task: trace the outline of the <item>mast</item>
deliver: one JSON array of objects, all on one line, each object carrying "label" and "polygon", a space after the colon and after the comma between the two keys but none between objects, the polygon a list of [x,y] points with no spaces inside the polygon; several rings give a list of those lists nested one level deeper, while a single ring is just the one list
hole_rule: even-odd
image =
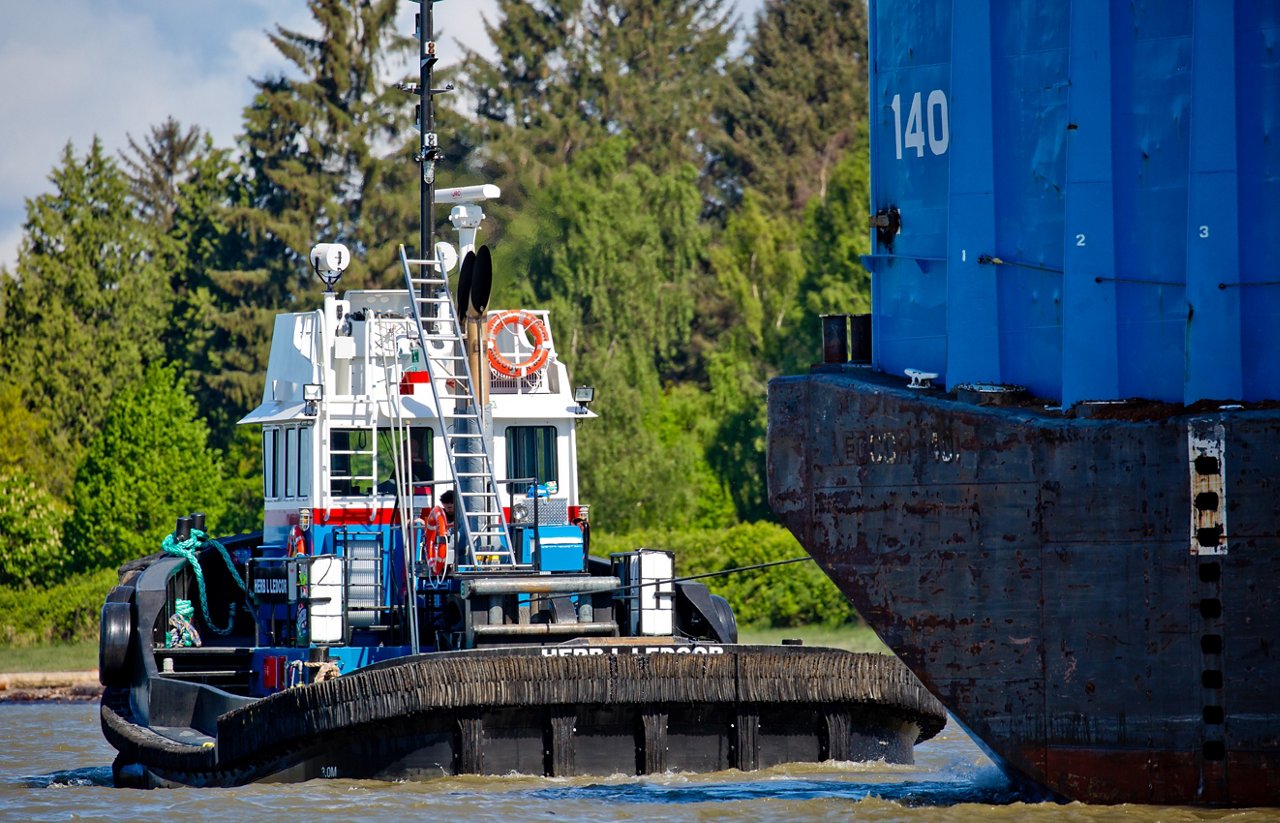
[{"label": "mast", "polygon": [[421,218],[419,255],[426,260],[434,255],[434,196],[436,165],[439,155],[438,138],[435,132],[433,77],[433,67],[437,60],[434,36],[433,9],[434,0],[419,0],[418,29],[420,72],[419,81],[419,91],[420,99],[419,112],[420,150],[416,158],[421,166],[420,199],[420,212]]}]

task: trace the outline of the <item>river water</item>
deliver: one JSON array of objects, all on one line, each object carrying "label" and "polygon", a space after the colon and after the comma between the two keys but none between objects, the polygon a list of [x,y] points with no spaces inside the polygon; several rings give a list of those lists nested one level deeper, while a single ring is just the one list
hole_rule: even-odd
[{"label": "river water", "polygon": [[616,820],[674,821],[757,820],[960,821],[991,823],[1006,821],[1123,821],[1172,823],[1226,820],[1245,823],[1280,820],[1280,810],[1208,810],[1131,806],[1109,807],[1026,802],[1014,792],[998,770],[953,722],[936,738],[917,747],[915,766],[895,766],[882,763],[834,763],[780,767],[752,773],[731,771],[705,775],[624,776],[557,779],[524,776],[443,778],[417,783],[334,780],[291,785],[260,785],[231,789],[124,790],[112,787],[110,765],[114,752],[100,736],[97,703],[61,704],[0,704],[0,820],[254,820],[397,821],[418,819],[611,821]]}]

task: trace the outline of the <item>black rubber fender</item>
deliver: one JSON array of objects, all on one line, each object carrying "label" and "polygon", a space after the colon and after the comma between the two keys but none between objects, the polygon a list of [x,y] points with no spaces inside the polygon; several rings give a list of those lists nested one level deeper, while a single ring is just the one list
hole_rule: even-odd
[{"label": "black rubber fender", "polygon": [[726,598],[712,594],[711,600],[720,622],[719,632],[722,642],[733,644],[738,643],[738,628],[733,610]]},{"label": "black rubber fender", "polygon": [[99,658],[99,680],[106,687],[124,687],[130,685],[129,652],[133,630],[132,604],[128,602],[108,601],[103,605],[100,627]]}]

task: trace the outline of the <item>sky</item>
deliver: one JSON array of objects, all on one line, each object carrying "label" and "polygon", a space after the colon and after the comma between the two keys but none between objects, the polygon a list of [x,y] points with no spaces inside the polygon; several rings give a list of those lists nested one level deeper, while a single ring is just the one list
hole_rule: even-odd
[{"label": "sky", "polygon": [[[27,200],[52,190],[47,178],[69,140],[80,157],[96,135],[112,155],[126,147],[130,134],[140,143],[151,127],[171,115],[184,125],[195,124],[210,132],[218,146],[232,146],[243,108],[252,98],[251,80],[281,71],[285,65],[265,35],[277,25],[304,31],[314,30],[303,0],[0,0],[0,219],[0,266],[14,270]],[[488,51],[482,18],[496,20],[496,0],[449,0],[433,7],[442,62],[447,64],[456,38],[483,53]],[[749,25],[765,0],[732,0],[741,18]],[[402,30],[410,34],[417,2],[403,2]]]}]

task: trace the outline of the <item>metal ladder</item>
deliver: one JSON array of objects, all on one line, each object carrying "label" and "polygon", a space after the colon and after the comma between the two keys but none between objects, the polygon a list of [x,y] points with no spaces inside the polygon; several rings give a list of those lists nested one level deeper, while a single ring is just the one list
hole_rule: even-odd
[{"label": "metal ladder", "polygon": [[[482,570],[517,567],[497,489],[471,373],[465,350],[461,327],[445,275],[438,272],[438,261],[408,258],[402,244],[399,251],[420,347],[429,373],[432,392],[444,429],[443,434],[450,470],[457,486],[455,520],[459,525],[459,536],[455,550],[455,563],[460,567]],[[442,353],[434,353],[432,343],[445,343]]]}]

